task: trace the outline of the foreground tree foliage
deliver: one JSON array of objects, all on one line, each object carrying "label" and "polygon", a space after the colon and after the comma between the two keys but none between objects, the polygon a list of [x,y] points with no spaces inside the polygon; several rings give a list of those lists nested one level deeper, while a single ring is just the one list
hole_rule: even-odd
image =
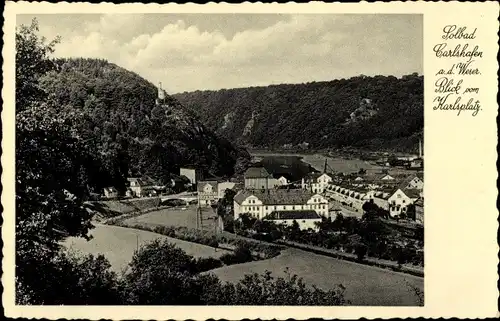
[{"label": "foreground tree foliage", "polygon": [[59,251],[59,242],[66,237],[71,236],[85,237],[92,226],[90,222],[91,217],[83,203],[99,175],[99,165],[92,157],[93,153],[71,128],[76,114],[60,114],[39,84],[39,77],[54,66],[43,61],[53,49],[54,42],[47,45],[36,37],[37,25],[35,20],[30,27],[21,26],[16,37],[16,81],[17,79],[16,104],[16,274],[20,291],[31,297],[31,301],[42,304],[45,299],[51,300],[47,292],[54,282],[59,282],[58,267],[53,264],[61,258]]},{"label": "foreground tree foliage", "polygon": [[223,283],[214,275],[196,273],[196,261],[182,251],[166,241],[154,241],[145,245],[135,254],[128,271],[123,278],[120,288],[122,292],[124,304],[153,305],[340,305],[347,304],[344,298],[344,289],[340,284],[337,289],[326,291],[313,287],[307,287],[301,279],[285,270],[286,277],[274,277],[269,271],[262,275],[256,274],[248,274],[237,284]]}]

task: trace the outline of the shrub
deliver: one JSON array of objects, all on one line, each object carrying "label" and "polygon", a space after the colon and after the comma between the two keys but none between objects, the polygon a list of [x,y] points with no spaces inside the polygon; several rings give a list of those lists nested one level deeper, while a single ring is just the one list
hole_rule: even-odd
[{"label": "shrub", "polygon": [[223,266],[222,260],[209,257],[210,258],[201,258],[195,259],[194,265],[195,265],[196,272],[199,273],[207,271],[218,268]]},{"label": "shrub", "polygon": [[224,264],[228,265],[244,263],[249,262],[253,260],[253,257],[251,251],[246,247],[242,246],[238,246],[235,250],[234,253],[222,255],[220,259]]},{"label": "shrub", "polygon": [[367,246],[363,244],[359,244],[355,246],[355,254],[357,255],[357,259],[360,261],[362,261],[366,255],[367,253]]}]

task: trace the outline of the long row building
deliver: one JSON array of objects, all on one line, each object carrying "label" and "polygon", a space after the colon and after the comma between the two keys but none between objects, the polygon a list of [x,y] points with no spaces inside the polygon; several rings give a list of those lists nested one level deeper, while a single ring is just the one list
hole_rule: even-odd
[{"label": "long row building", "polygon": [[328,186],[325,191],[325,195],[335,202],[337,202],[354,210],[361,212],[363,205],[367,202],[372,202],[381,208],[387,210],[391,217],[399,216],[406,213],[411,203],[417,208],[416,221],[423,223],[423,214],[419,215],[423,209],[418,208],[423,202],[423,181],[420,175],[412,175],[402,178],[395,178],[386,174],[379,178],[362,178],[358,177],[352,180],[345,180],[338,183],[333,183]]},{"label": "long row building", "polygon": [[328,217],[329,213],[329,199],[320,194],[314,193],[301,189],[264,189],[260,190],[254,189],[246,189],[239,192],[234,198],[234,215],[235,219],[239,218],[241,214],[247,213],[258,219],[263,219],[272,220],[276,223],[292,224],[295,219],[301,229],[316,229],[316,222],[320,222],[323,217]]}]

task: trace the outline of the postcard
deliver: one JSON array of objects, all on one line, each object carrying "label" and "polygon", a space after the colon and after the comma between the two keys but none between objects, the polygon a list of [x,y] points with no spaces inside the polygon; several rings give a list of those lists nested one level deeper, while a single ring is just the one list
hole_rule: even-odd
[{"label": "postcard", "polygon": [[325,318],[330,319],[436,317],[481,318],[498,316],[497,170],[498,2],[444,2],[236,4],[146,4],[6,2],[4,17],[2,112],[3,302],[8,317],[59,319],[289,319]]}]

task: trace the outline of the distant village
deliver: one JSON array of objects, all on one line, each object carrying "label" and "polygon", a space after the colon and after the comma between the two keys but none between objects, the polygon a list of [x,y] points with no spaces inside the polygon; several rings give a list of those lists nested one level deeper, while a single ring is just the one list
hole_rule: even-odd
[{"label": "distant village", "polygon": [[[131,198],[154,197],[183,193],[189,193],[194,200],[188,204],[197,203],[199,207],[215,207],[229,189],[235,192],[233,203],[234,220],[238,220],[242,214],[247,214],[260,220],[271,220],[278,224],[291,225],[295,220],[302,230],[317,229],[317,223],[324,218],[334,219],[339,213],[345,216],[362,216],[364,204],[369,203],[375,204],[386,218],[403,219],[419,224],[424,222],[423,209],[424,189],[422,145],[420,141],[418,156],[387,157],[377,158],[376,164],[385,168],[377,173],[368,173],[364,170],[354,173],[337,172],[329,167],[326,160],[323,171],[314,170],[300,177],[283,167],[275,168],[266,167],[260,162],[261,158],[256,158],[251,166],[246,171],[242,177],[235,177],[228,179],[206,178],[200,169],[193,167],[180,168],[178,175],[167,186],[150,177],[128,177],[129,184],[124,197]],[[104,188],[104,198],[111,199],[120,197],[118,192],[114,187]],[[405,169],[404,174],[388,174],[391,168]],[[157,104],[164,98],[165,94],[160,83]]]},{"label": "distant village", "polygon": [[[316,228],[315,222],[319,222],[324,217],[334,219],[337,214],[361,216],[363,212],[363,205],[368,202],[375,204],[387,214],[387,218],[407,219],[419,224],[424,223],[423,210],[423,171],[405,174],[371,173],[348,173],[312,172],[296,181],[291,180],[292,174],[271,172],[262,165],[256,164],[248,168],[242,177],[228,180],[215,179],[207,180],[203,178],[203,173],[195,168],[180,168],[179,175],[183,180],[172,180],[172,185],[183,184],[181,190],[197,197],[198,207],[215,206],[224,197],[226,190],[232,190],[236,193],[233,206],[234,218],[238,219],[244,212],[260,220],[272,220],[278,224],[292,224],[295,219],[302,229]],[[125,195],[130,198],[143,197],[155,197],[167,194],[165,186],[160,185],[153,179],[148,177],[128,178],[129,186]],[[118,197],[118,192],[113,188],[108,188],[103,191],[105,199]]]}]

